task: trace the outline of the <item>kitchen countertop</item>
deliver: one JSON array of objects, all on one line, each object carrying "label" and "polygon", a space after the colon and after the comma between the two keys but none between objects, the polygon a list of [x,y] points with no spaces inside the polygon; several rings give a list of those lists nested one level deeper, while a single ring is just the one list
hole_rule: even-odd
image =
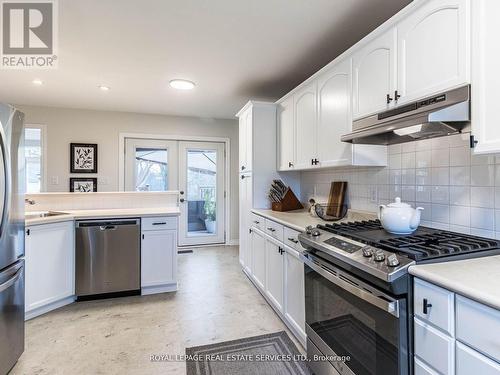
[{"label": "kitchen countertop", "polygon": [[345,218],[338,221],[332,222],[325,221],[317,217],[314,217],[309,214],[309,211],[304,209],[284,212],[274,211],[267,209],[252,209],[251,211],[258,215],[262,216],[298,231],[303,231],[308,225],[315,226],[318,224],[337,223],[352,221],[372,220],[377,218],[376,214],[368,212],[349,210]]},{"label": "kitchen countertop", "polygon": [[409,268],[410,274],[434,284],[476,301],[494,308],[500,310],[500,255],[472,259],[430,264],[414,265]]},{"label": "kitchen countertop", "polygon": [[121,209],[102,209],[80,210],[73,210],[55,211],[58,212],[63,212],[64,215],[51,216],[47,217],[39,217],[26,219],[25,224],[27,226],[44,224],[76,220],[79,219],[86,219],[93,218],[97,219],[110,218],[139,217],[156,216],[180,216],[180,211],[179,207],[165,207],[163,208],[143,208]]}]

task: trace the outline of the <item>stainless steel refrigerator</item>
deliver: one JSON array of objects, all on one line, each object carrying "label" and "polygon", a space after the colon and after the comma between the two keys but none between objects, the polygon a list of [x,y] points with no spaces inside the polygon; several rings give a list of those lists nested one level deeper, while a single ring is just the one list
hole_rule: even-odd
[{"label": "stainless steel refrigerator", "polygon": [[24,114],[9,105],[0,104],[0,374],[6,374],[14,366],[24,349],[24,229],[25,225],[24,214],[25,167],[24,158]]}]

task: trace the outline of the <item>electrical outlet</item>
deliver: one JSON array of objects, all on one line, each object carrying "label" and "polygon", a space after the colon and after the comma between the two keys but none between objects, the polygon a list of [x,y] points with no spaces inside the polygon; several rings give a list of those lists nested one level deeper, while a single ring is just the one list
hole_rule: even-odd
[{"label": "electrical outlet", "polygon": [[377,187],[375,186],[371,186],[370,185],[369,190],[370,203],[377,203],[378,199],[378,194]]},{"label": "electrical outlet", "polygon": [[59,180],[58,176],[52,176],[50,180],[51,181],[51,185],[57,185],[59,184]]}]

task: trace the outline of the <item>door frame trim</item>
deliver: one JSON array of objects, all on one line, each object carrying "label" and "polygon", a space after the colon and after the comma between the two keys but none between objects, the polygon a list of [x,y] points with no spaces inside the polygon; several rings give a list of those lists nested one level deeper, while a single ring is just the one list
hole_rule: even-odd
[{"label": "door frame trim", "polygon": [[225,162],[224,191],[226,192],[225,199],[225,224],[224,228],[225,232],[224,244],[231,244],[235,241],[230,238],[231,234],[231,193],[230,189],[231,173],[231,159],[230,138],[226,137],[196,136],[180,135],[160,134],[142,133],[120,132],[119,134],[118,177],[118,191],[125,191],[125,142],[126,138],[138,138],[176,141],[213,142],[224,143],[225,147]]}]

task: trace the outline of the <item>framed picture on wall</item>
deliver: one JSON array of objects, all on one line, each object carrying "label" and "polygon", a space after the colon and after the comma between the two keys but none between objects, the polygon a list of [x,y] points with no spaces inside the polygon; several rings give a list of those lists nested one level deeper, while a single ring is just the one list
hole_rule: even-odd
[{"label": "framed picture on wall", "polygon": [[97,192],[97,178],[70,178],[70,192],[82,192],[84,193]]},{"label": "framed picture on wall", "polygon": [[97,149],[97,144],[70,143],[70,173],[97,173],[97,156],[98,158]]}]

